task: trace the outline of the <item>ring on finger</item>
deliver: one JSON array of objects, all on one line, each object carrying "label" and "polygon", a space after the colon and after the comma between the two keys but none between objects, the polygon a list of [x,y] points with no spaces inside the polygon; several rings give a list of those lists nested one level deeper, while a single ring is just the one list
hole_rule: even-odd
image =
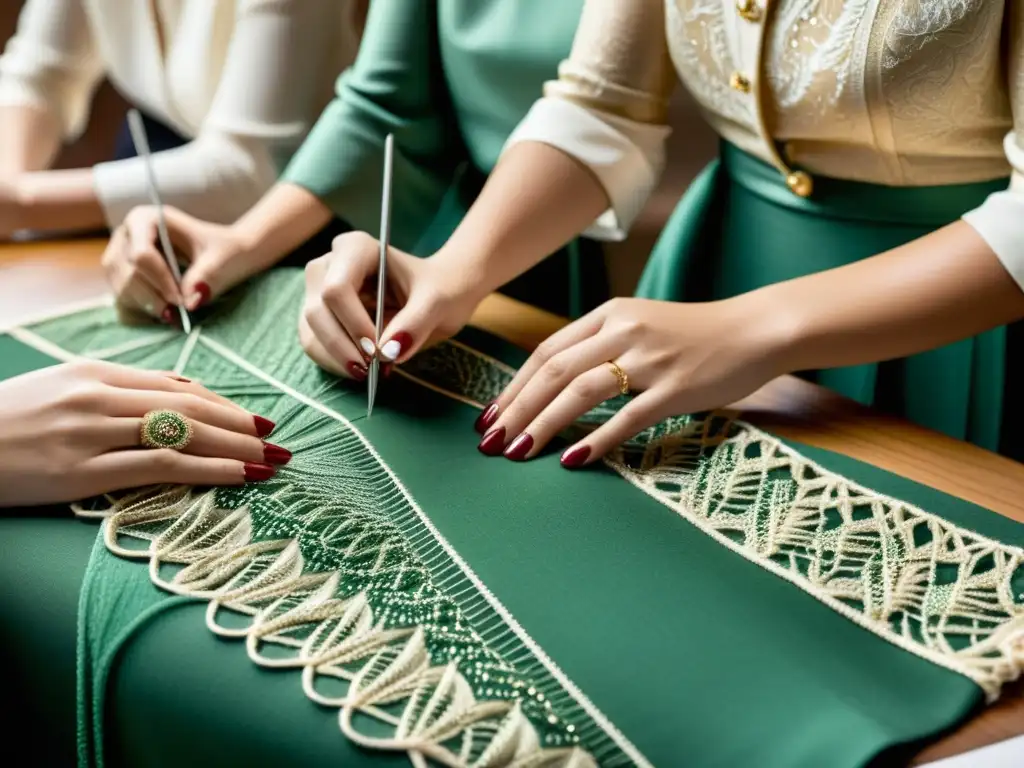
[{"label": "ring on finger", "polygon": [[146,413],[142,418],[140,426],[140,440],[142,447],[160,449],[184,450],[192,440],[194,434],[193,427],[186,417],[177,411],[169,410],[154,410]]},{"label": "ring on finger", "polygon": [[630,389],[628,376],[624,370],[619,365],[613,361],[607,361],[606,364],[617,380],[620,394],[624,396],[629,394]]}]

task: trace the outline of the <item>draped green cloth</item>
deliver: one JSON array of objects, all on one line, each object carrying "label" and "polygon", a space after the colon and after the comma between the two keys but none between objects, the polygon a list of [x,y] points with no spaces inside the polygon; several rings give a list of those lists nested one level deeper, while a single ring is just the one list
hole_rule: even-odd
[{"label": "draped green cloth", "polygon": [[[391,765],[583,765],[862,766],[881,756],[896,759],[972,714],[1024,665],[1024,525],[841,456],[783,441],[724,415],[681,417],[644,432],[602,466],[576,473],[560,469],[555,451],[522,465],[478,454],[471,425],[480,408],[507,382],[522,353],[478,331],[422,354],[384,384],[372,419],[365,418],[365,390],[330,377],[302,356],[293,331],[302,293],[302,274],[283,270],[265,276],[202,315],[191,338],[167,329],[120,328],[106,306],[17,328],[0,338],[0,375],[7,376],[75,355],[182,372],[278,423],[273,439],[294,451],[294,459],[270,482],[237,489],[156,488],[84,502],[80,512],[107,515],[82,575],[89,528],[78,520],[3,518],[0,611],[5,667],[17,676],[2,694],[25,711],[44,711],[70,689],[69,672],[77,666],[79,765]],[[48,750],[69,734],[66,707],[41,722]],[[620,404],[612,400],[578,427],[607,418]],[[66,634],[77,619],[77,665]]]},{"label": "draped green cloth", "polygon": [[[776,169],[724,142],[719,157],[695,180],[677,206],[651,256],[637,292],[640,296],[675,301],[731,297],[771,284],[838,267],[898,247],[950,223],[982,203],[989,194],[1006,188],[1006,179],[971,184],[928,187],[896,187],[816,177],[813,196],[804,199],[791,193]],[[810,378],[864,404],[880,407],[947,434],[1024,461],[1024,448],[1020,436],[1019,376],[1007,361],[1024,354],[1020,327],[995,329],[973,338],[901,360],[815,372]]]}]

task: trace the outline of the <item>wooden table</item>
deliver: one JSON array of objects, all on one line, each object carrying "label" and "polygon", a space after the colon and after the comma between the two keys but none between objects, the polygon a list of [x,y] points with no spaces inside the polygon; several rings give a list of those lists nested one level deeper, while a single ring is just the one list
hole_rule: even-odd
[{"label": "wooden table", "polygon": [[[984,450],[863,407],[819,387],[788,376],[772,382],[734,406],[744,412],[744,418],[780,436],[841,453],[1024,522],[1024,466]],[[105,242],[97,240],[0,245],[0,327],[104,292],[106,288],[98,262]],[[946,757],[1024,733],[1024,685],[1011,686],[999,702],[950,735],[921,752],[914,764]],[[565,323],[564,319],[495,294],[481,305],[472,323],[529,350]]]}]

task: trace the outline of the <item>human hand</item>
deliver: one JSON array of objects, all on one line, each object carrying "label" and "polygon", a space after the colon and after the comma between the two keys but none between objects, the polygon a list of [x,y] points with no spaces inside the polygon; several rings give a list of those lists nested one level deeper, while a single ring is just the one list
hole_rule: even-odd
[{"label": "human hand", "polygon": [[232,227],[203,221],[172,207],[164,206],[164,213],[170,238],[178,256],[188,262],[179,290],[159,244],[157,209],[153,206],[141,206],[132,210],[121,225],[114,231],[101,261],[120,308],[154,317],[168,324],[178,323],[175,307],[183,304],[187,310],[192,311],[260,270],[261,265],[246,257],[248,249]]},{"label": "human hand", "polygon": [[520,461],[535,457],[553,437],[600,403],[620,394],[620,382],[609,361],[613,361],[627,375],[629,390],[639,393],[611,419],[565,451],[560,461],[571,469],[588,464],[646,428],[670,416],[707,410],[734,402],[785,371],[775,352],[784,346],[785,324],[773,322],[771,313],[758,313],[758,296],[751,294],[728,300],[706,303],[679,303],[617,297],[551,336],[533,353],[498,399],[481,414],[476,429],[487,432],[479,445],[481,452]]},{"label": "human hand", "polygon": [[[269,479],[292,456],[286,449],[262,441],[273,428],[272,422],[249,412],[197,384],[169,373],[141,371],[109,363],[89,361],[58,365],[0,382],[0,506],[41,504],[70,501],[120,489],[159,483],[202,485],[234,485]],[[186,417],[193,430],[192,438],[184,449],[140,448],[142,416],[153,410],[173,410]]]},{"label": "human hand", "polygon": [[299,339],[306,353],[322,367],[337,374],[362,381],[367,375],[366,363],[377,353],[385,365],[406,361],[421,348],[449,337],[465,325],[482,298],[469,275],[451,268],[440,258],[421,259],[394,248],[389,248],[385,305],[385,326],[378,351],[375,338],[376,280],[379,263],[379,242],[365,233],[348,233],[335,238],[332,252],[309,263],[306,268],[306,293],[304,309],[299,321]]}]

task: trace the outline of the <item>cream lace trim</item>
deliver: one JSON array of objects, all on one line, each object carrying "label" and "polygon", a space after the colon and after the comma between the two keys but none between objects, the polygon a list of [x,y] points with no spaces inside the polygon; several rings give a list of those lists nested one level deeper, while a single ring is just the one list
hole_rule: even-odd
[{"label": "cream lace trim", "polygon": [[[984,690],[990,702],[998,697],[1001,687],[1024,674],[1024,551],[951,524],[940,517],[842,478],[805,458],[773,436],[721,412],[701,418],[680,417],[647,430],[604,462],[628,481],[740,555],[792,583],[856,623],[897,646],[970,678]],[[460,388],[481,389],[481,382],[494,381],[497,369],[509,377],[515,372],[503,363],[457,343],[446,354],[477,359],[447,365],[467,378],[475,366],[485,370],[477,383],[468,382]],[[405,374],[436,387],[437,363],[417,363],[428,370]],[[622,401],[611,401],[587,416],[589,423],[607,420]],[[479,397],[479,403],[490,402],[499,389]]]}]

